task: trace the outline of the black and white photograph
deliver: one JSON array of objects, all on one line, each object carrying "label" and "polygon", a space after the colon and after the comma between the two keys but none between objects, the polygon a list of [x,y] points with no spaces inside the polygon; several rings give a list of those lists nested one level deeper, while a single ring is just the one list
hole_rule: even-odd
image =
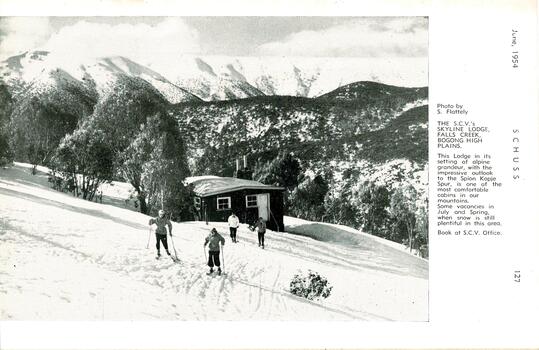
[{"label": "black and white photograph", "polygon": [[429,16],[293,16],[173,17],[151,16],[38,17],[0,16],[0,320],[10,321],[429,321],[429,159],[428,136]]}]

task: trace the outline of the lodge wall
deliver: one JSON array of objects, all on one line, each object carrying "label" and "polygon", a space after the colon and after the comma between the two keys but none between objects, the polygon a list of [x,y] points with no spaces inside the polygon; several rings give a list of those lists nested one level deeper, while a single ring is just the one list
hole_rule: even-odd
[{"label": "lodge wall", "polygon": [[[284,224],[283,219],[284,205],[283,190],[245,189],[241,190],[203,197],[196,197],[201,201],[196,206],[198,219],[202,221],[209,221],[226,222],[233,211],[237,215],[241,223],[253,224],[259,217],[258,211],[258,207],[247,207],[246,196],[260,194],[268,193],[270,198],[269,204],[270,208],[270,217],[266,224],[268,229],[276,231],[284,231]],[[217,204],[217,198],[222,198],[225,197],[230,197],[231,208],[227,209],[218,209]]]}]

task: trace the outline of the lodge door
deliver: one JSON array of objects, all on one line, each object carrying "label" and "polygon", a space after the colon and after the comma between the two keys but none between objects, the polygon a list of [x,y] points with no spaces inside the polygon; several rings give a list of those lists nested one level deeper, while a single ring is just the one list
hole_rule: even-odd
[{"label": "lodge door", "polygon": [[264,193],[266,194],[257,194],[257,196],[258,216],[263,218],[265,221],[269,221],[270,217],[270,208],[269,193]]}]

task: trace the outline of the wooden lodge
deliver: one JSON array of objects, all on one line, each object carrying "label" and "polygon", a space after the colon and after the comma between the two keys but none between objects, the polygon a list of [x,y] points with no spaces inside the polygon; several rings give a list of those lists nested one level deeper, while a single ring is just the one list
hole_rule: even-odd
[{"label": "wooden lodge", "polygon": [[194,200],[194,206],[199,220],[208,222],[209,221],[226,222],[233,211],[237,215],[241,223],[253,224],[260,216],[266,221],[268,229],[276,231],[284,231],[283,214],[284,199],[283,194],[285,189],[282,187],[266,185],[253,180],[239,177],[251,177],[251,173],[246,166],[243,170],[239,169],[239,162],[237,161],[236,177],[200,176],[187,178],[187,183],[191,184],[195,195]]}]

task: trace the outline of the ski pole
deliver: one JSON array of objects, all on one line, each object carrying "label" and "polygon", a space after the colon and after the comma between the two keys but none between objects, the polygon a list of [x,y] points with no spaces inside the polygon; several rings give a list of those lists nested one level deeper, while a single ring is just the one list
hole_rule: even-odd
[{"label": "ski pole", "polygon": [[[173,239],[171,230],[169,228],[169,233],[171,240],[172,246],[175,253],[176,260],[179,260],[177,254],[177,252],[175,248],[174,241]],[[169,221],[171,221],[171,217],[172,213],[170,213],[169,216]]]},{"label": "ski pole", "polygon": [[225,271],[225,262],[224,253],[224,249],[223,245],[219,246],[221,247],[222,258],[223,262],[223,274]]},{"label": "ski pole", "polygon": [[171,238],[172,247],[174,251],[176,259],[177,261],[178,259],[177,252],[175,248],[174,241],[172,235],[172,234],[169,230],[170,240]]},{"label": "ski pole", "polygon": [[205,263],[206,263],[208,259],[207,260],[206,249],[204,245],[203,249],[204,249]]},{"label": "ski pole", "polygon": [[147,250],[149,247],[150,240],[151,234],[151,227],[150,225],[149,232],[148,240],[146,248]]}]

